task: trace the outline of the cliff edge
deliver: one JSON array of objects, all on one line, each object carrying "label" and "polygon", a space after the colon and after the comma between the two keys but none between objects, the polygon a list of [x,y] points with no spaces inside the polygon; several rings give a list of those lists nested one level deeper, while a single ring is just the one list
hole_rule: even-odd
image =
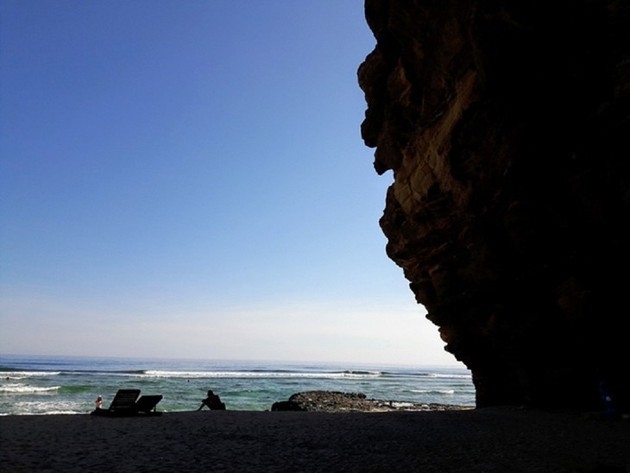
[{"label": "cliff edge", "polygon": [[630,17],[629,2],[618,0],[494,1],[470,0],[365,0],[365,15],[377,44],[358,69],[359,84],[365,94],[367,109],[361,131],[366,146],[375,148],[375,172],[393,171],[394,181],[388,191],[381,226],[388,240],[387,255],[402,269],[418,302],[426,307],[429,319],[438,326],[447,350],[472,370],[478,407],[511,404],[597,408],[604,393],[611,396],[619,409],[630,409],[630,342],[626,331],[630,260]]}]

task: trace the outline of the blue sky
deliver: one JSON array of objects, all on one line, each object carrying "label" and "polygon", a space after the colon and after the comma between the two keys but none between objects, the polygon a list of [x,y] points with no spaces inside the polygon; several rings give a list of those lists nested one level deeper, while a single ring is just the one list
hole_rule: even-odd
[{"label": "blue sky", "polygon": [[133,0],[1,0],[0,9],[0,353],[93,355],[457,365],[415,299],[400,269],[385,254],[386,241],[378,225],[391,175],[377,176],[372,167],[373,151],[363,145],[359,132],[366,105],[356,77],[357,68],[375,44],[359,0]]}]

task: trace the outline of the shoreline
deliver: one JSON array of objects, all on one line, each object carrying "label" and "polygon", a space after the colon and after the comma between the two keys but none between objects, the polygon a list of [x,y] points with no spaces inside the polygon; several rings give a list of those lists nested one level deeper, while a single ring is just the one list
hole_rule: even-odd
[{"label": "shoreline", "polygon": [[[469,372],[464,369],[449,367],[425,367],[367,366],[338,363],[284,362],[271,363],[263,362],[194,361],[91,358],[43,357],[35,360],[24,356],[4,359],[5,374],[10,380],[2,379],[3,396],[0,400],[0,412],[10,414],[81,413],[93,411],[98,394],[104,396],[103,407],[108,407],[119,389],[142,389],[141,395],[163,395],[157,409],[172,412],[197,409],[209,388],[218,394],[229,410],[270,410],[275,402],[284,400],[298,391],[328,390],[354,393],[363,391],[368,398],[391,399],[395,402],[419,402],[474,406],[474,388]],[[41,371],[43,365],[47,371]]]},{"label": "shoreline", "polygon": [[530,472],[630,472],[630,421],[608,420],[594,416],[504,407],[465,410],[423,411],[359,412],[196,411],[168,413],[159,416],[114,418],[85,415],[13,415],[0,417],[0,472],[45,471],[84,472],[152,471],[275,472],[410,472],[414,471],[457,472]]}]

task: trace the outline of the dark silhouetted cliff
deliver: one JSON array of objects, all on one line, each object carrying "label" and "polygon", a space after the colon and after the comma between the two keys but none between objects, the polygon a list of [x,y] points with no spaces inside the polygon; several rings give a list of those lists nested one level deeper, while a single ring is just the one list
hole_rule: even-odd
[{"label": "dark silhouetted cliff", "polygon": [[366,19],[378,42],[359,69],[359,81],[368,105],[361,133],[367,146],[374,147],[376,172],[393,171],[394,181],[387,194],[385,211],[380,223],[388,239],[387,253],[402,269],[418,302],[426,307],[429,319],[438,326],[447,350],[472,369],[479,407],[502,404],[598,408],[600,381],[626,411],[630,405],[630,342],[627,334],[630,257],[630,23],[629,2],[609,0],[532,1],[434,0],[365,0]]}]

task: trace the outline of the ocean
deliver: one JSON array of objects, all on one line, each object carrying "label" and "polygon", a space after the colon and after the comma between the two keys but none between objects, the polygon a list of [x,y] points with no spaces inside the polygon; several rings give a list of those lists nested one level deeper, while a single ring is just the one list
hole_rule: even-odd
[{"label": "ocean", "polygon": [[362,393],[368,398],[403,402],[447,404],[474,407],[475,392],[470,372],[464,368],[440,367],[379,366],[333,363],[299,363],[242,361],[165,360],[116,358],[61,357],[0,355],[0,415],[63,414],[84,414],[93,411],[96,397],[101,394],[104,399],[103,407],[107,408],[118,389],[140,389],[142,394],[160,394],[164,397],[157,407],[160,412],[190,411],[197,409],[209,388],[219,395],[229,410],[246,410],[261,411],[270,410],[273,402],[286,400],[294,393],[313,390],[321,390]]}]

